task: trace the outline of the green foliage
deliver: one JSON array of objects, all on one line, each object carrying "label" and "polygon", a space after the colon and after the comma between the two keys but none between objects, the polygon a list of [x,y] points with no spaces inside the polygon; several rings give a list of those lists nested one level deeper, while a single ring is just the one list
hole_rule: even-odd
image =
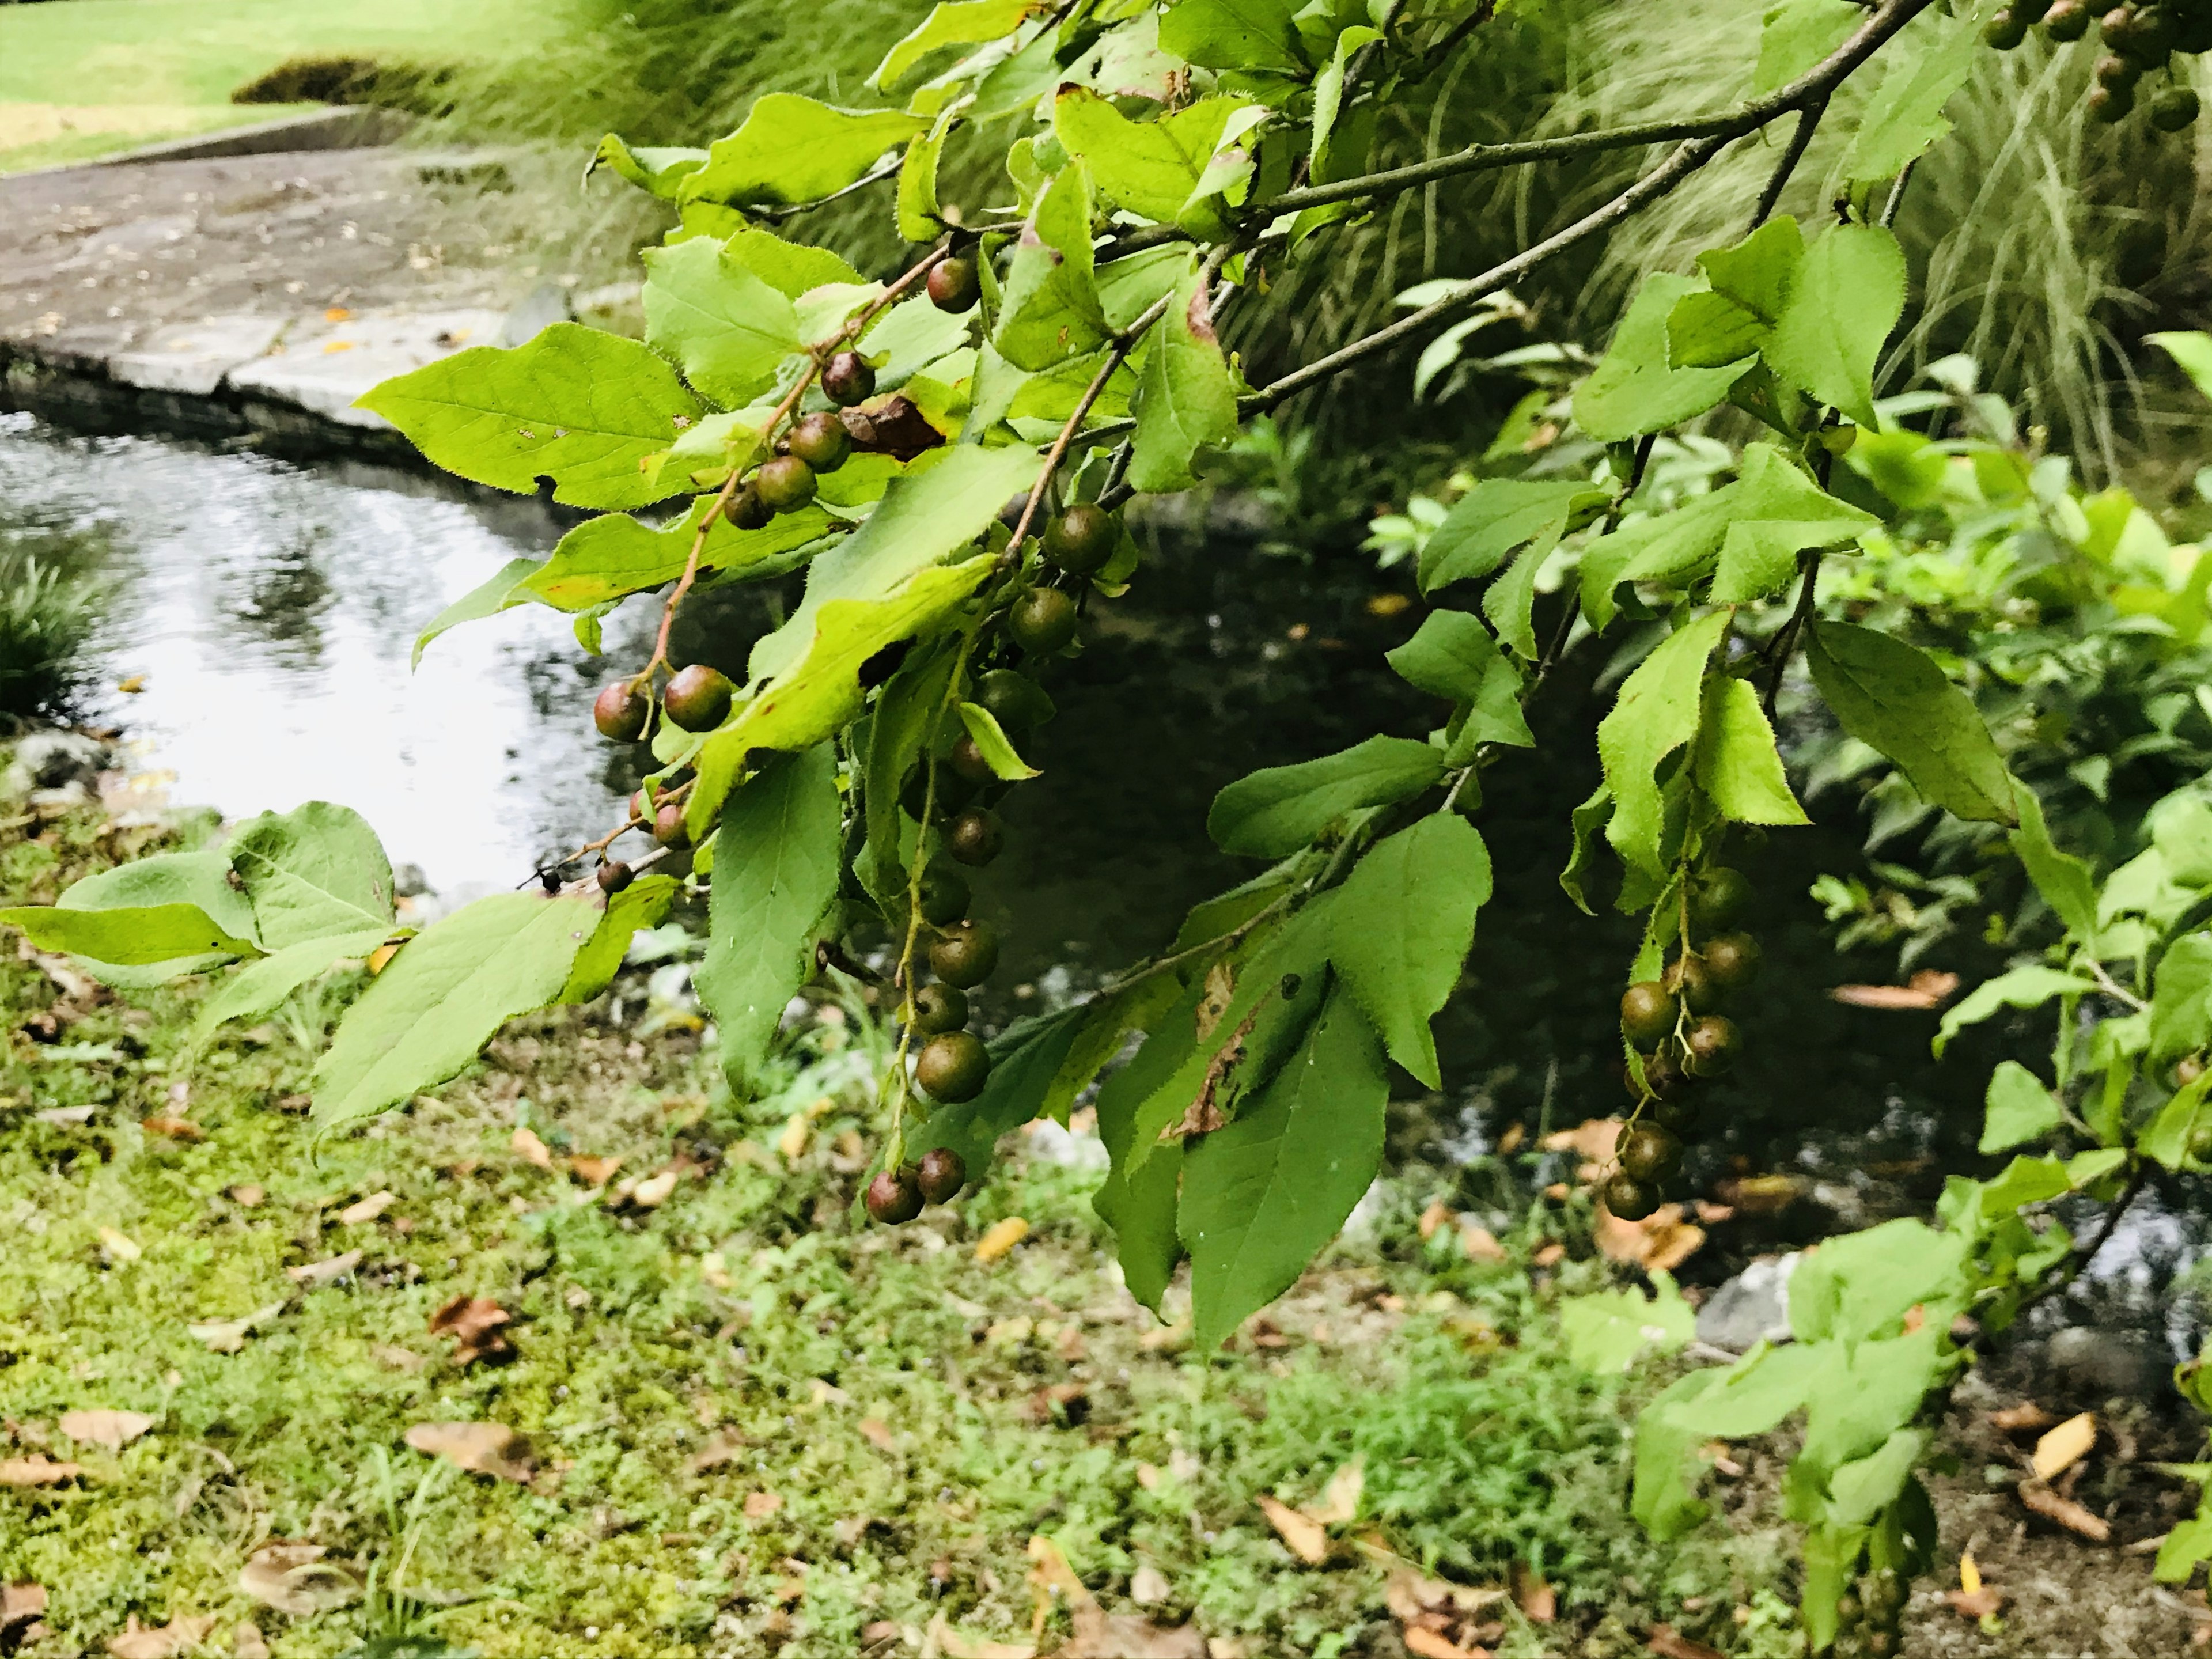
[{"label": "green foliage", "polygon": [[100,594],[95,576],[64,561],[41,556],[35,547],[10,539],[0,543],[0,714],[29,716],[58,711],[83,675],[82,655],[98,618]]}]

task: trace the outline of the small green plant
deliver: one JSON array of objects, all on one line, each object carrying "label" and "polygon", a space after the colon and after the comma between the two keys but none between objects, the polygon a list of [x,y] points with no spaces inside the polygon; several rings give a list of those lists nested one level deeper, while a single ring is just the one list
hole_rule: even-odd
[{"label": "small green plant", "polygon": [[74,572],[26,547],[0,541],[0,715],[27,717],[57,712],[81,682],[84,670],[82,654],[100,615],[101,594],[97,580],[88,574]]}]

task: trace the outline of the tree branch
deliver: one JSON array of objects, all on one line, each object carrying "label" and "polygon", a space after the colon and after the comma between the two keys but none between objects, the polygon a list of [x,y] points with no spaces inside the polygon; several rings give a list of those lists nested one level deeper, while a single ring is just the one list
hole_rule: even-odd
[{"label": "tree branch", "polygon": [[1829,101],[1825,97],[1806,106],[1800,113],[1798,123],[1783,155],[1762,192],[1747,228],[1755,231],[1770,218],[1788,182],[1805,153],[1827,108]]}]

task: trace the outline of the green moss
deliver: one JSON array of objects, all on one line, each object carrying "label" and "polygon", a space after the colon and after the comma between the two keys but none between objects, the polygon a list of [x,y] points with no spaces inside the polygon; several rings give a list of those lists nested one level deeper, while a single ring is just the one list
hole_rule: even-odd
[{"label": "green moss", "polygon": [[[1552,1580],[1575,1627],[1681,1615],[1681,1598],[1764,1583],[1779,1552],[1717,1534],[1683,1555],[1657,1556],[1622,1516],[1624,1389],[1571,1370],[1550,1335],[1549,1299],[1520,1269],[1429,1269],[1368,1243],[1338,1255],[1273,1313],[1282,1336],[1211,1360],[1181,1351],[1121,1291],[1086,1204],[1092,1176],[1013,1155],[969,1200],[907,1229],[854,1231],[848,1219],[879,1037],[857,1006],[808,1024],[769,1099],[731,1102],[692,1036],[638,1045],[587,1012],[517,1023],[476,1071],[405,1115],[319,1144],[282,1102],[302,1084],[343,983],[188,1066],[179,1041],[198,991],[188,986],[84,1010],[52,1044],[13,1037],[0,1064],[1,1413],[17,1444],[85,1465],[76,1484],[0,1492],[0,1577],[50,1588],[48,1654],[100,1648],[129,1618],[258,1618],[280,1659],[331,1654],[410,1629],[501,1659],[701,1654],[851,1655],[877,1620],[921,1630],[940,1608],[967,1630],[1011,1637],[1029,1625],[1026,1540],[1047,1532],[1111,1606],[1146,1563],[1173,1586],[1166,1609],[1260,1651],[1334,1652],[1385,1615],[1376,1559],[1316,1571],[1292,1559],[1254,1504],[1262,1491],[1309,1502],[1342,1463],[1364,1462],[1362,1532],[1449,1576],[1496,1583],[1518,1560]],[[310,1539],[377,1579],[377,1595],[315,1618],[285,1619],[240,1591],[239,1569],[269,1539]],[[416,1423],[502,1422],[532,1440],[539,1473],[527,1486],[453,1473],[404,1444]],[[0,896],[45,896],[114,848],[95,823],[75,819],[0,846]],[[430,1315],[464,1293],[513,1310],[511,1361],[459,1369]],[[656,1210],[614,1209],[564,1167],[572,1154],[619,1155],[628,1174],[689,1162],[673,1197]],[[119,1452],[70,1444],[54,1427],[63,1412],[103,1406],[151,1414],[154,1430]],[[9,1026],[54,1001],[57,985],[8,952],[0,970]],[[972,1242],[989,1220],[1015,1213],[1035,1231],[1004,1262],[978,1264]],[[235,1353],[214,1352],[188,1326],[264,1315]],[[788,1118],[823,1103],[793,1159],[775,1149]],[[356,1250],[357,1265],[319,1287],[288,1273]],[[556,1150],[550,1172],[514,1151],[519,1121]],[[344,1207],[386,1189],[396,1198],[376,1220],[346,1224]],[[188,1119],[205,1139],[177,1139],[140,1127],[150,1115]],[[1066,1383],[1084,1391],[1071,1412],[1040,1392]],[[1594,1285],[1602,1269],[1581,1263],[1562,1282]],[[82,1125],[36,1115],[83,1105]]]}]

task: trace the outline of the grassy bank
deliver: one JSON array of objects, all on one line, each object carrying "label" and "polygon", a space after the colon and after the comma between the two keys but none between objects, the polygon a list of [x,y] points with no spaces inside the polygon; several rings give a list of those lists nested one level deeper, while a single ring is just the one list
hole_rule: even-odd
[{"label": "grassy bank", "polygon": [[[1201,1630],[1221,1655],[1395,1653],[1415,1571],[1504,1591],[1433,1620],[1515,1653],[1627,1654],[1662,1619],[1747,1655],[1786,1650],[1777,1535],[1752,1528],[1656,1553],[1623,1514],[1625,1410],[1651,1382],[1597,1377],[1571,1363],[1557,1338],[1561,1297],[1603,1286],[1611,1272],[1554,1211],[1534,1210],[1505,1262],[1470,1262],[1446,1229],[1425,1248],[1395,1202],[1222,1358],[1194,1356],[1121,1290],[1088,1211],[1095,1173],[1016,1146],[979,1193],[897,1232],[848,1224],[878,1051],[865,1007],[825,1003],[805,1025],[775,1091],[756,1103],[731,1101],[678,1004],[658,1003],[661,1032],[611,1024],[609,1006],[509,1028],[483,1067],[365,1133],[316,1143],[295,1108],[340,984],[194,1059],[184,1046],[193,992],[157,992],[136,1008],[12,951],[0,967],[9,1037],[0,1061],[0,1306],[9,1310],[1,1381],[0,1581],[42,1583],[50,1597],[34,1656],[98,1650],[135,1620],[250,1656],[242,1620],[286,1659],[407,1635],[505,1656],[915,1652],[941,1613],[949,1639],[1030,1640],[1037,1537],[1048,1538],[1108,1614]],[[0,829],[0,901],[49,901],[74,872],[151,844],[85,811]],[[1348,1465],[1364,1474],[1318,1566],[1294,1555],[1257,1503],[1263,1493],[1311,1509]],[[407,1444],[423,1424],[500,1425],[522,1437],[474,1474]],[[471,1298],[489,1353],[432,1328],[457,1298]],[[978,1246],[1017,1215],[1027,1237],[994,1260]],[[1547,1268],[1527,1265],[1546,1228],[1570,1248]],[[1071,1629],[1066,1594],[1046,1621],[1048,1650]],[[623,1180],[673,1174],[625,1202]]]}]

